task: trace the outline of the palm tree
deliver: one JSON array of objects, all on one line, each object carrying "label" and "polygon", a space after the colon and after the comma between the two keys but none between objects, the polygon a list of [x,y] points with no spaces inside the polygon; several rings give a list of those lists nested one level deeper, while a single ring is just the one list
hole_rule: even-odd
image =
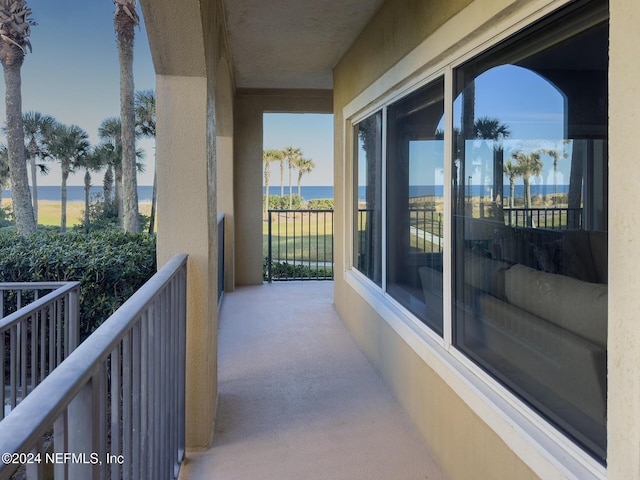
[{"label": "palm tree", "polygon": [[280,159],[280,198],[283,199],[284,197],[284,172],[285,164],[284,151],[281,151],[282,155]]},{"label": "palm tree", "polygon": [[534,151],[527,155],[521,151],[517,151],[512,154],[513,159],[516,161],[519,173],[523,180],[525,193],[525,208],[527,211],[527,222],[528,226],[533,226],[532,221],[532,216],[528,211],[531,207],[531,196],[530,177],[540,175],[543,167],[543,163],[540,158],[540,151]]},{"label": "palm tree", "polygon": [[[122,225],[123,220],[122,183],[123,174],[122,169],[122,124],[120,119],[111,117],[104,120],[101,124],[98,130],[98,135],[103,142],[108,142],[112,147],[111,163],[109,163],[105,177],[115,177],[115,195],[113,201],[117,207],[119,224]],[[105,201],[111,198],[110,193],[108,197],[105,191]]]},{"label": "palm tree", "polygon": [[24,144],[24,135],[22,113],[21,80],[21,68],[27,48],[32,49],[29,41],[30,27],[36,23],[28,17],[31,13],[24,0],[0,0],[0,61],[3,65],[6,88],[5,100],[6,104],[7,139],[9,165],[12,189],[13,206],[17,232],[27,234],[35,232],[37,224],[35,220],[29,187]]},{"label": "palm tree", "polygon": [[498,140],[503,140],[510,136],[511,132],[508,126],[504,124],[502,124],[498,118],[493,118],[484,116],[486,117],[479,117],[474,123],[474,136],[479,139]]},{"label": "palm tree", "polygon": [[90,204],[91,172],[98,172],[110,162],[113,151],[111,144],[100,144],[91,151],[77,159],[75,166],[85,169],[84,183],[85,197],[85,209],[84,213],[85,219],[85,228],[88,233],[90,229]]},{"label": "palm tree", "polygon": [[[28,139],[27,150],[29,155],[31,172],[32,194],[34,217],[37,224],[38,216],[38,199],[37,176],[37,169],[36,156],[43,158],[46,154],[44,147],[46,137],[51,134],[56,122],[54,118],[48,115],[44,115],[39,112],[29,111],[23,115],[23,126],[26,139]],[[44,164],[39,166],[44,169]]]},{"label": "palm tree", "polygon": [[[156,121],[155,92],[152,90],[142,90],[135,93],[135,106],[136,124],[140,135],[155,139],[156,133]],[[150,235],[154,230],[157,192],[157,171],[155,168],[154,173],[150,219],[149,230]]]},{"label": "palm tree", "polygon": [[269,189],[271,170],[271,162],[278,161],[282,162],[282,157],[283,155],[281,150],[268,149],[263,151],[263,160],[265,165],[264,169],[265,191],[265,195],[264,218],[266,219],[268,214],[269,206]]},{"label": "palm tree", "polygon": [[514,207],[515,185],[515,180],[520,174],[519,169],[517,164],[513,164],[511,160],[507,160],[503,167],[503,171],[509,178],[510,191],[509,196],[509,207],[512,208]]},{"label": "palm tree", "polygon": [[[562,149],[560,151],[556,148],[552,149],[543,149],[542,152],[549,156],[553,159],[553,180],[554,184],[553,191],[553,201],[555,205],[557,201],[557,174],[559,159],[561,158],[565,159],[568,158],[568,153]],[[566,139],[563,143],[567,143]]]},{"label": "palm tree", "polygon": [[109,204],[113,204],[113,186],[114,180],[113,167],[111,162],[107,162],[107,169],[105,172],[103,179],[103,198],[105,203]]},{"label": "palm tree", "polygon": [[133,71],[133,52],[135,32],[135,28],[139,23],[139,18],[136,9],[136,0],[114,0],[116,7],[114,17],[114,22],[117,40],[120,69],[120,107],[122,123],[122,161],[123,183],[123,221],[124,231],[138,233],[140,229],[138,206],[136,155],[135,138],[135,109]]},{"label": "palm tree", "polygon": [[289,169],[289,209],[293,208],[292,207],[292,177],[291,175],[293,167],[297,166],[297,164],[302,157],[302,152],[300,148],[295,148],[291,146],[283,149],[283,158],[287,161]]},{"label": "palm tree", "polygon": [[297,190],[298,196],[301,200],[301,180],[303,175],[311,172],[315,167],[315,163],[310,159],[301,158],[297,163],[298,171],[298,179]]},{"label": "palm tree", "polygon": [[[507,125],[500,122],[498,118],[484,116],[478,118],[474,123],[474,136],[479,139],[489,140],[492,144],[493,156],[493,163],[492,167],[493,177],[493,191],[491,200],[494,204],[493,210],[495,219],[502,221],[504,217],[502,209],[503,173],[503,159],[504,155],[503,146],[503,141],[511,135],[511,131]],[[485,178],[485,172],[482,172],[482,177]]]},{"label": "palm tree", "polygon": [[76,165],[82,163],[89,150],[90,146],[87,133],[79,127],[74,125],[68,126],[61,124],[57,124],[53,130],[47,143],[50,154],[60,162],[62,174],[61,195],[61,219],[60,232],[66,232],[67,216],[66,212],[67,202],[67,181],[69,174],[73,172]]}]

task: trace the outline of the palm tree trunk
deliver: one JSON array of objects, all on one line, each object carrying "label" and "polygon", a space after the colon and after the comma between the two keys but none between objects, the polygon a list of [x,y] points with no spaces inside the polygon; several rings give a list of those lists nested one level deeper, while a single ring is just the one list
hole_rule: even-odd
[{"label": "palm tree trunk", "polygon": [[514,207],[515,186],[515,178],[512,174],[509,179],[510,181],[510,186],[509,203],[509,207],[512,208]]},{"label": "palm tree trunk", "polygon": [[532,213],[530,212],[531,204],[530,178],[523,174],[523,179],[525,194],[525,207],[526,223],[528,227],[532,227]]},{"label": "palm tree trunk", "polygon": [[292,209],[292,176],[291,178],[292,170],[292,166],[290,162],[289,164],[289,209]]},{"label": "palm tree trunk", "polygon": [[148,233],[153,235],[155,224],[156,207],[157,199],[157,168],[154,171],[154,176],[152,192],[151,207],[150,217],[150,221]]},{"label": "palm tree trunk", "polygon": [[134,30],[134,24],[130,22],[116,22],[120,71],[120,96],[122,131],[122,160],[123,182],[123,227],[126,232],[139,233],[140,227],[138,207],[137,174],[135,143],[135,120],[134,97],[133,62]]},{"label": "palm tree trunk", "polygon": [[582,201],[583,167],[586,150],[586,144],[587,140],[573,140],[572,151],[570,178],[568,196],[568,205],[569,211],[567,221],[567,225],[569,229],[576,229],[581,228],[579,220],[581,216],[576,214],[582,207]]},{"label": "palm tree trunk", "polygon": [[30,164],[32,183],[32,202],[34,214],[34,219],[37,226],[38,218],[38,200],[37,177],[37,173],[36,156],[32,154],[30,160]]},{"label": "palm tree trunk", "polygon": [[68,166],[69,160],[63,160],[62,171],[61,196],[61,219],[60,232],[66,232],[67,216],[67,181],[70,171],[69,164]]},{"label": "palm tree trunk", "polygon": [[300,170],[298,177],[297,188],[297,195],[301,200],[301,179],[303,174]]},{"label": "palm tree trunk", "polygon": [[109,164],[104,176],[103,185],[103,197],[105,203],[110,203],[114,200],[112,199],[113,185],[113,168],[111,164]]},{"label": "palm tree trunk", "polygon": [[25,154],[21,91],[21,74],[22,56],[19,61],[15,61],[9,64],[3,62],[6,91],[6,121],[7,127],[6,132],[11,182],[12,200],[17,232],[25,234],[30,234],[36,232],[36,225],[31,197],[29,188]]},{"label": "palm tree trunk", "polygon": [[85,173],[84,181],[85,185],[84,184],[85,196],[85,229],[88,234],[90,230],[90,198],[91,176],[88,170]]},{"label": "palm tree trunk", "polygon": [[504,185],[503,177],[504,169],[503,171],[504,163],[504,151],[502,147],[497,148],[494,148],[493,157],[494,155],[493,168],[494,168],[493,173],[494,180],[493,191],[493,196],[492,200],[494,204],[494,218],[498,221],[504,221],[503,202],[502,200],[503,196],[503,183]]},{"label": "palm tree trunk", "polygon": [[557,205],[557,176],[558,164],[558,160],[557,155],[555,158],[554,156],[553,169],[553,180],[554,184],[553,191],[553,205]]},{"label": "palm tree trunk", "polygon": [[123,176],[122,169],[121,165],[117,165],[115,171],[115,198],[114,200],[116,204],[118,213],[118,222],[120,226],[123,226],[124,211],[122,197],[123,199],[122,190],[122,180]]},{"label": "palm tree trunk", "polygon": [[280,199],[284,198],[284,161],[285,163],[284,157],[280,162],[281,183],[280,187]]}]

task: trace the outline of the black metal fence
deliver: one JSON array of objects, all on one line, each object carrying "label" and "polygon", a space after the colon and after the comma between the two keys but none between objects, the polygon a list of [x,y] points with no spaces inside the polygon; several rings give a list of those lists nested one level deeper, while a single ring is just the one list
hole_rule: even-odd
[{"label": "black metal fence", "polygon": [[415,250],[425,253],[443,252],[443,213],[436,211],[432,208],[423,208],[409,207],[410,246]]},{"label": "black metal fence", "polygon": [[263,273],[265,281],[309,280],[333,280],[333,210],[268,210],[268,230],[264,242],[265,257]]},{"label": "black metal fence", "polygon": [[545,208],[504,208],[505,224],[510,226],[519,227],[533,227],[549,229],[577,229],[581,228],[582,222],[582,208],[553,207]]},{"label": "black metal fence", "polygon": [[374,214],[374,209],[358,209],[357,231],[357,269],[372,279],[374,273],[376,258],[374,246],[374,222],[373,218]]}]

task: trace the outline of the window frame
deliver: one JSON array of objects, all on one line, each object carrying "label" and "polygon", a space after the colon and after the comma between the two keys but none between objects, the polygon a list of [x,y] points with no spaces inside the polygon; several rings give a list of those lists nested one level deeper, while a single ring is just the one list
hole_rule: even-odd
[{"label": "window frame", "polygon": [[[382,172],[382,288],[377,285],[353,266],[354,234],[346,235],[344,245],[344,281],[374,309],[407,343],[463,400],[526,464],[542,477],[563,474],[578,478],[607,479],[607,468],[599,462],[470,359],[454,345],[452,335],[452,231],[452,146],[454,86],[454,70],[513,36],[545,17],[571,4],[575,0],[534,0],[506,17],[498,19],[463,46],[452,44],[446,49],[447,40],[443,35],[451,35],[455,19],[449,22],[453,26],[431,36],[346,105],[343,109],[343,196],[348,214],[343,217],[344,232],[353,232],[354,206],[350,189],[354,184],[354,125],[382,109]],[[444,120],[445,124],[444,193],[445,198],[443,234],[444,240],[443,265],[449,265],[443,272],[443,337],[439,336],[394,299],[386,293],[387,186],[386,182],[387,154],[387,107],[440,77],[444,79]],[[472,19],[478,12],[468,7],[464,12],[469,17],[461,20],[481,27],[480,20]],[[434,43],[448,52],[431,63]]]}]

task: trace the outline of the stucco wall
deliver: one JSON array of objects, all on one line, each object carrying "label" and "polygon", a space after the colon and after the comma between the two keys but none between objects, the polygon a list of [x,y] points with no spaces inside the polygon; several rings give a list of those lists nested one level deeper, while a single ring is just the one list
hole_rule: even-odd
[{"label": "stucco wall", "polygon": [[638,86],[640,71],[636,45],[640,45],[640,3],[635,0],[615,0],[610,2],[609,140],[609,212],[609,312],[608,343],[608,452],[609,478],[618,480],[640,478],[640,320],[640,274],[640,225],[638,221],[640,164],[637,159],[638,145],[638,127],[640,123],[640,90]]},{"label": "stucco wall", "polygon": [[[334,72],[334,94],[336,98],[336,104],[344,105],[371,83],[373,79],[377,79],[399,60],[407,54],[439,27],[474,0],[387,0],[337,65]],[[443,52],[438,53],[428,60],[433,61]]]},{"label": "stucco wall", "polygon": [[236,275],[235,280],[237,285],[257,285],[263,282],[263,236],[262,199],[263,171],[263,113],[332,113],[332,95],[330,91],[322,90],[237,90],[235,101],[234,130],[234,182],[236,249],[235,254]]},{"label": "stucco wall", "polygon": [[233,98],[234,94],[233,79],[231,75],[227,57],[223,55],[218,58],[216,72],[215,98],[216,110],[216,132],[217,198],[217,212],[225,214],[225,251],[224,268],[225,274],[224,291],[232,291],[235,287],[235,207],[233,191],[234,182],[233,177]]},{"label": "stucco wall", "polygon": [[157,123],[156,156],[158,180],[158,262],[160,266],[173,255],[180,252],[188,253],[187,325],[186,424],[187,445],[192,446],[206,446],[210,440],[215,402],[215,375],[209,374],[216,371],[216,329],[211,326],[216,324],[216,313],[210,302],[211,292],[216,290],[210,275],[213,260],[210,250],[216,239],[210,235],[210,224],[208,199],[207,144],[206,130],[207,108],[207,79],[200,77],[157,76]]},{"label": "stucco wall", "polygon": [[[350,234],[345,228],[343,213],[353,190],[351,185],[345,185],[345,128],[344,107],[354,105],[364,108],[386,93],[396,91],[418,74],[458,51],[474,39],[493,31],[496,25],[513,17],[522,18],[524,9],[530,9],[543,4],[549,9],[554,2],[499,0],[452,1],[440,0],[421,2],[405,0],[389,0],[334,69],[335,156],[335,187],[336,195],[335,250],[336,262],[335,301],[338,311],[359,346],[377,368],[415,423],[446,472],[454,479],[485,478],[498,479],[563,478],[562,468],[547,461],[542,454],[528,452],[526,437],[511,436],[508,427],[499,434],[474,412],[484,409],[470,408],[469,402],[478,397],[469,394],[464,400],[439,373],[443,370],[434,368],[424,359],[430,355],[418,355],[415,350],[363,296],[346,281],[345,240]],[[625,400],[637,405],[639,396],[633,388]],[[517,454],[505,438],[520,444]],[[640,437],[637,432],[630,435],[637,444]],[[637,78],[637,67],[627,78]],[[627,203],[627,218],[633,218]],[[633,0],[624,0],[628,9]],[[529,461],[536,464],[536,470],[531,469]],[[637,470],[634,475],[620,478],[637,478]],[[610,322],[616,317],[610,312]],[[638,341],[632,345],[638,351]],[[612,263],[610,273],[616,269]]]},{"label": "stucco wall", "polygon": [[[218,200],[222,208],[230,213],[227,242],[233,244],[233,179],[232,175],[233,99],[233,79],[227,62],[228,54],[221,0],[199,3],[188,0],[178,5],[170,0],[158,1],[142,0],[141,5],[147,22],[150,45],[156,73],[157,123],[156,152],[158,180],[158,263],[162,266],[174,253],[188,253],[186,407],[186,443],[189,448],[207,447],[211,443],[217,393],[217,226]],[[227,284],[233,285],[233,261],[227,263]]]}]

